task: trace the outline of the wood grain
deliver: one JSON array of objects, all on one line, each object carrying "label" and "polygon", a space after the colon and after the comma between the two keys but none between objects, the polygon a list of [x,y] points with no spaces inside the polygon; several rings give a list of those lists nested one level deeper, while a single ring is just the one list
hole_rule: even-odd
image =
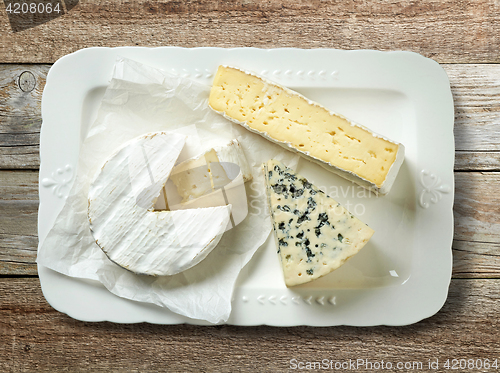
[{"label": "wood grain", "polygon": [[31,275],[37,274],[36,261],[36,252],[38,244],[37,229],[38,197],[38,172],[32,171],[17,172],[13,171],[0,171],[0,274]]},{"label": "wood grain", "polygon": [[[41,99],[50,65],[0,65],[0,168],[21,169],[37,169],[39,165],[39,146],[40,130],[42,121],[41,114]],[[24,72],[29,72],[34,78],[34,86],[25,86],[23,90],[20,84],[20,77]]]},{"label": "wood grain", "polygon": [[0,275],[36,275],[37,271],[36,258],[38,242],[38,237],[30,235],[0,234]]},{"label": "wood grain", "polygon": [[500,18],[500,5],[498,1],[471,0],[375,1],[342,2],[329,0],[289,1],[270,0],[266,1],[248,0],[227,1],[209,0],[193,0],[184,2],[173,0],[152,1],[148,0],[116,1],[102,1],[92,0],[80,2],[68,12],[50,21],[19,32],[13,32],[2,3],[0,7],[0,28],[5,31],[0,48],[0,62],[17,63],[52,63],[62,56],[88,46],[124,46],[128,45],[157,46],[172,45],[188,47],[201,46],[233,47],[248,46],[267,48],[278,47],[398,50],[415,51],[443,63],[500,62],[498,25]]},{"label": "wood grain", "polygon": [[[455,215],[454,268],[453,276],[457,278],[500,278],[500,255],[498,251],[500,239],[500,198],[497,193],[500,181],[500,173],[494,172],[483,173],[475,172],[456,172],[455,177],[456,187],[454,215]],[[38,173],[31,171],[0,171],[0,274],[36,274],[37,222],[38,200]]]},{"label": "wood grain", "polygon": [[500,243],[473,242],[460,240],[454,240],[453,245],[453,278],[500,278]]},{"label": "wood grain", "polygon": [[470,172],[465,173],[455,173],[455,200],[454,204],[455,230],[454,238],[458,240],[473,241],[496,243],[500,242],[500,197],[499,193],[500,179],[500,173],[494,172],[482,173]]},{"label": "wood grain", "polygon": [[456,151],[455,156],[455,163],[454,167],[455,171],[500,171],[500,152],[494,151]]},{"label": "wood grain", "polygon": [[0,218],[0,234],[19,235],[27,235],[36,236],[36,230],[38,203],[38,172],[26,171],[28,172],[0,171],[0,209],[1,213]]},{"label": "wood grain", "polygon": [[[463,151],[500,151],[500,133],[498,129],[500,122],[500,82],[498,78],[500,73],[500,65],[493,65],[447,65],[443,66],[449,77],[455,108],[455,124],[454,129],[456,150]],[[478,154],[478,157],[485,156],[485,154]]]},{"label": "wood grain", "polygon": [[[452,280],[448,299],[441,311],[434,316],[419,323],[404,327],[374,327],[366,328],[344,327],[315,328],[311,327],[275,328],[262,326],[252,327],[219,326],[203,327],[184,325],[167,326],[144,324],[87,323],[74,320],[52,309],[43,298],[37,279],[0,279],[0,357],[0,371],[46,371],[153,372],[161,371],[176,372],[196,371],[201,372],[264,372],[289,371],[291,359],[306,362],[326,359],[337,361],[368,359],[372,361],[403,361],[428,363],[429,359],[439,359],[441,366],[448,359],[500,359],[500,345],[497,337],[500,325],[500,280]],[[422,369],[414,371],[429,371],[424,364]],[[464,371],[479,371],[470,369]]]},{"label": "wood grain", "polygon": [[[500,171],[500,132],[497,128],[500,124],[500,79],[500,65],[479,64],[475,65],[457,65],[449,64],[443,66],[449,77],[455,104],[456,171]],[[39,169],[39,134],[41,123],[41,96],[50,65],[5,65],[0,65],[0,127],[0,169]],[[21,90],[17,82],[22,71],[31,71],[36,78],[36,85],[34,90],[28,93]]]}]

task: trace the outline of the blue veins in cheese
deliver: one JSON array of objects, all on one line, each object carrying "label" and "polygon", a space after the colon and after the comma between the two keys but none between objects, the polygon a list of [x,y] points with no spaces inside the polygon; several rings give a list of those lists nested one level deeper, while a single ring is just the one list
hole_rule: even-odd
[{"label": "blue veins in cheese", "polygon": [[283,271],[286,286],[293,286],[306,283],[328,274],[341,266],[351,257],[360,251],[373,235],[374,231],[344,208],[337,202],[307,180],[277,160],[270,160],[262,166],[265,173],[267,194],[273,225],[277,248]]}]

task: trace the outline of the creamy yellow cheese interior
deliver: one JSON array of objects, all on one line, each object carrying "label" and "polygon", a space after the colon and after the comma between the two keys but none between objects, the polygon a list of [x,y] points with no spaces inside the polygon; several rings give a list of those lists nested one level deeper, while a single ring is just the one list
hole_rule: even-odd
[{"label": "creamy yellow cheese interior", "polygon": [[288,143],[296,149],[345,170],[350,171],[380,187],[384,182],[391,166],[395,162],[399,145],[376,136],[369,130],[352,124],[346,119],[338,115],[330,113],[326,108],[310,102],[300,95],[234,68],[220,66],[215,77],[210,94],[209,103],[212,108],[238,121],[243,122],[253,129],[267,134],[275,140]]},{"label": "creamy yellow cheese interior", "polygon": [[177,188],[178,194],[183,198],[182,202],[197,198],[212,192],[232,182],[228,177],[225,171],[221,165],[215,149],[211,149],[201,156],[197,158],[185,161],[175,167],[172,171],[170,178]]}]

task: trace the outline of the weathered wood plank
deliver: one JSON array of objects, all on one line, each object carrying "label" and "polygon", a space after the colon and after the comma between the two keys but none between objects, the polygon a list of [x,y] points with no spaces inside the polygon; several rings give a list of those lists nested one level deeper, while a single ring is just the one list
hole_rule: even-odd
[{"label": "weathered wood plank", "polygon": [[[455,206],[455,240],[453,244],[454,254],[454,277],[463,278],[475,277],[480,278],[491,277],[500,278],[500,255],[495,255],[499,248],[500,236],[500,201],[497,193],[500,185],[500,173],[494,172],[485,173],[457,172],[455,176],[456,185]],[[29,171],[0,171],[0,274],[36,274],[35,264],[37,241],[38,180],[38,173]]]},{"label": "weathered wood plank", "polygon": [[456,150],[475,151],[500,150],[500,131],[498,130],[500,122],[500,79],[500,65],[490,65],[486,67],[482,65],[451,65],[442,65],[449,77],[455,108],[455,123],[454,130]]},{"label": "weathered wood plank", "polygon": [[453,278],[500,278],[500,243],[489,243],[454,240],[453,245]]},{"label": "weathered wood plank", "polygon": [[[351,360],[364,359],[374,362],[422,362],[422,368],[413,371],[439,371],[428,369],[428,361],[439,360],[440,371],[448,371],[442,367],[447,359],[500,359],[500,345],[497,340],[500,329],[500,280],[452,280],[448,299],[441,311],[431,318],[406,327],[372,327],[366,328],[344,327],[325,328],[299,327],[290,328],[221,326],[203,327],[184,325],[169,326],[142,324],[89,323],[76,321],[52,309],[43,298],[37,279],[0,279],[0,328],[2,335],[0,342],[0,371],[98,371],[115,372],[128,371],[155,372],[159,371],[180,372],[190,371],[205,372],[264,372],[289,371],[292,358],[302,362],[321,361],[325,359],[342,362]],[[466,369],[462,371],[489,371],[493,370]],[[381,371],[374,368],[366,371]]]},{"label": "weathered wood plank", "polygon": [[74,8],[59,17],[37,26],[17,32],[13,32],[5,11],[0,12],[0,26],[5,31],[0,49],[0,62],[19,63],[52,63],[62,56],[85,47],[137,45],[152,46],[175,45],[187,47],[202,46],[230,47],[247,46],[268,48],[281,47],[399,50],[410,50],[435,59],[440,62],[465,63],[495,63],[500,61],[498,25],[500,17],[500,6],[497,1],[474,0],[461,1],[443,0],[371,2],[367,1],[345,2],[312,0],[308,1],[248,0],[229,1],[199,0],[186,2],[169,0],[156,1],[140,0],[121,2],[92,0],[78,3]]},{"label": "weathered wood plank", "polygon": [[455,198],[454,207],[455,227],[454,238],[458,240],[496,243],[500,242],[500,197],[499,193],[500,181],[500,173],[496,172],[481,173],[473,172],[455,173]]},{"label": "weathered wood plank", "polygon": [[39,138],[41,123],[41,99],[46,80],[46,76],[50,68],[50,65],[0,65],[0,168],[25,169],[35,169],[39,167]]},{"label": "weathered wood plank", "polygon": [[43,65],[31,64],[27,65],[9,64],[2,64],[0,67],[0,95],[1,101],[0,120],[5,127],[1,128],[0,132],[10,134],[22,133],[33,134],[39,133],[41,122],[41,96],[45,85],[46,77],[51,65]]},{"label": "weathered wood plank", "polygon": [[36,254],[37,256],[38,236],[21,235],[0,234],[0,275],[37,275]]},{"label": "weathered wood plank", "polygon": [[21,172],[9,171],[0,171],[0,274],[32,275],[37,273],[36,262],[36,252],[38,243],[37,230],[38,196],[38,172],[26,171]]},{"label": "weathered wood plank", "polygon": [[0,169],[20,169],[37,170],[40,165],[39,146],[34,144],[35,145],[26,145],[18,147],[0,147]]},{"label": "weathered wood plank", "polygon": [[455,156],[455,163],[454,167],[455,171],[500,171],[500,152],[494,151],[489,152],[469,151],[456,151]]},{"label": "weathered wood plank", "polygon": [[[455,121],[456,163],[456,170],[477,171],[494,171],[500,169],[500,151],[500,139],[498,128],[500,124],[500,80],[496,77],[500,76],[500,65],[442,65],[449,76],[454,97],[456,116]],[[42,92],[50,65],[0,65],[0,102],[0,169],[37,169],[39,165],[39,134],[41,122],[40,107]],[[31,71],[36,79],[35,89],[27,93],[22,91],[17,83],[20,75],[25,71]]]}]

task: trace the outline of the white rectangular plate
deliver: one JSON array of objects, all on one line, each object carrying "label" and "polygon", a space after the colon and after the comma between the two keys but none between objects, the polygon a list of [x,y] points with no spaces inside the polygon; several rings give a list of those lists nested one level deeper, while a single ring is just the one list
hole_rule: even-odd
[{"label": "white rectangular plate", "polygon": [[[299,92],[311,99],[406,146],[406,157],[392,190],[387,196],[378,197],[303,159],[299,162],[298,171],[323,189],[376,231],[375,235],[360,253],[335,272],[309,284],[288,289],[284,284],[273,240],[269,239],[240,274],[234,294],[233,311],[227,324],[242,325],[264,324],[280,326],[301,325],[331,326],[336,325],[403,325],[413,323],[436,313],[445,302],[451,277],[452,257],[454,178],[453,102],[447,75],[437,63],[414,53],[396,52],[281,49],[265,50],[250,48],[227,49],[209,48],[186,49],[173,47],[154,48],[125,47],[85,49],[61,58],[50,69],[43,95],[42,110],[39,228],[40,242],[44,239],[63,205],[76,171],[79,146],[96,114],[98,105],[109,81],[116,57],[121,56],[210,85],[218,65],[223,64],[250,70]],[[98,283],[67,277],[39,265],[39,275],[44,295],[54,308],[79,320],[96,321],[207,324],[201,321],[185,318],[157,306],[130,301],[113,295]],[[249,212],[257,213],[265,206],[251,206]]]}]

